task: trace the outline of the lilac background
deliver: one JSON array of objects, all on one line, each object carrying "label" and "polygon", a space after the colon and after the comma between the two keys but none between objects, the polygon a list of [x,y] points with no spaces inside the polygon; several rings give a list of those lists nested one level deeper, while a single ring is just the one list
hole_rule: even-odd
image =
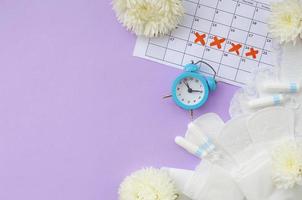
[{"label": "lilac background", "polygon": [[[96,0],[0,0],[0,199],[7,200],[112,200],[117,199],[117,187],[125,175],[144,166],[167,166],[192,169],[198,163],[197,159],[189,155],[174,144],[174,136],[183,135],[190,120],[188,113],[180,109],[170,100],[163,101],[161,97],[169,93],[171,82],[181,71],[131,56],[136,38],[124,30],[116,20],[109,1]],[[216,112],[227,120],[229,102],[236,88],[221,83],[217,91],[206,105],[196,113],[198,115],[208,112]]]}]

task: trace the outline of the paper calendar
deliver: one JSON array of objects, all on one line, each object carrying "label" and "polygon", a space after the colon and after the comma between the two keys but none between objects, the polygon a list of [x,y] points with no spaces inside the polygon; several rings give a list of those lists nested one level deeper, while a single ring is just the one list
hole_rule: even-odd
[{"label": "paper calendar", "polygon": [[[183,0],[183,4],[185,8],[185,15],[182,21],[175,30],[168,35],[160,38],[154,38],[150,39],[138,37],[133,55],[151,60],[182,69],[183,66],[193,61],[203,60],[213,66],[217,73],[219,80],[235,85],[240,86],[244,85],[251,75],[252,71],[258,68],[272,68],[275,64],[275,56],[273,50],[272,39],[268,33],[268,28],[267,21],[270,14],[270,5],[264,1],[242,0]],[[200,69],[205,73],[211,73],[206,69]]]}]

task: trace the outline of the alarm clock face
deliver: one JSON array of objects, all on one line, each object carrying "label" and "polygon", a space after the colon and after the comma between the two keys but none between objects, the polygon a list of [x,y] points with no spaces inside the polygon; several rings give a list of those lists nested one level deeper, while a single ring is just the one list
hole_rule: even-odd
[{"label": "alarm clock face", "polygon": [[191,110],[196,109],[203,105],[206,101],[208,97],[209,90],[206,81],[202,76],[198,75],[195,73],[187,73],[189,74],[184,74],[184,75],[175,80],[172,93],[173,98],[178,105],[183,108],[187,110]]}]

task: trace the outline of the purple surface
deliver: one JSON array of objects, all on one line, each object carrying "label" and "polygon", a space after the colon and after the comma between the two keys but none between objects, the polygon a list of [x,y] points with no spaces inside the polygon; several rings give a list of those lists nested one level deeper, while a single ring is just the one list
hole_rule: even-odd
[{"label": "purple surface", "polygon": [[[161,96],[168,94],[172,80],[179,74],[179,70],[131,56],[136,38],[119,25],[112,11],[109,1],[99,0],[29,0],[25,1],[15,0],[0,0],[0,150],[0,199],[11,200],[99,200],[103,199],[112,200],[117,199],[117,188],[122,179],[131,172],[146,166],[167,166],[192,169],[199,161],[186,153],[174,144],[174,136],[183,135],[190,120],[187,112],[177,108],[171,100],[162,101]],[[196,115],[208,112],[216,112],[227,120],[229,102],[236,88],[221,83],[216,93],[211,96],[210,100]]]}]

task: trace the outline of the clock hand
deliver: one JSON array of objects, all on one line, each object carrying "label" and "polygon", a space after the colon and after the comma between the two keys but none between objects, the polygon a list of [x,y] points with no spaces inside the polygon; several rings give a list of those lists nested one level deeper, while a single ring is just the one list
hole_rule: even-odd
[{"label": "clock hand", "polygon": [[203,91],[196,90],[192,90],[192,92],[198,92],[203,93]]},{"label": "clock hand", "polygon": [[188,92],[191,93],[193,92],[192,88],[190,87],[187,81],[184,81],[184,83],[187,87],[188,88]]},{"label": "clock hand", "polygon": [[187,81],[184,81],[184,83],[190,91],[190,89],[191,89]]}]

